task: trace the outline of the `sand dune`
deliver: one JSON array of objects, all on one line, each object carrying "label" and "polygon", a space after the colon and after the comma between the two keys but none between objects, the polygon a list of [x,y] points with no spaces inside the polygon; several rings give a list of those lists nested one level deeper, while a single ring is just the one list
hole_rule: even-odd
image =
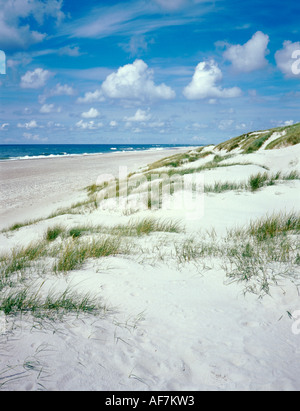
[{"label": "sand dune", "polygon": [[[300,310],[299,289],[299,230],[300,144],[276,150],[261,150],[251,154],[234,153],[231,157],[213,147],[190,151],[184,159],[177,157],[159,162],[166,153],[143,154],[139,157],[129,156],[116,163],[106,162],[95,168],[97,159],[30,162],[1,166],[2,184],[7,208],[2,215],[2,228],[24,218],[42,217],[37,221],[0,234],[1,261],[0,306],[3,312],[0,333],[0,390],[118,390],[122,391],[185,390],[299,390],[299,339],[296,313]],[[128,172],[135,170],[140,183],[127,192],[126,202],[103,195],[109,187],[93,185],[101,173],[117,174],[119,165],[128,165]],[[171,185],[176,205],[164,202],[163,192],[143,209],[134,208],[130,200],[148,193],[151,173]],[[194,168],[192,175],[201,175],[204,190],[198,199],[202,203],[190,213],[179,200],[192,185],[176,190],[174,185]],[[276,220],[276,230],[264,232],[260,225],[250,227],[251,222],[264,221],[271,216]],[[69,209],[60,210],[52,219],[43,218],[56,208],[68,204]],[[51,202],[48,209],[35,200],[37,195]],[[71,195],[82,201],[81,205],[70,207]],[[249,180],[255,175],[266,176],[255,184]],[[55,192],[61,202],[48,198],[48,192]],[[86,190],[77,191],[91,184],[89,196]],[[167,163],[181,160],[176,166]],[[11,268],[14,262],[24,265]],[[158,160],[155,166],[146,166]],[[33,203],[30,213],[30,195]],[[22,201],[26,210],[21,210]]]}]

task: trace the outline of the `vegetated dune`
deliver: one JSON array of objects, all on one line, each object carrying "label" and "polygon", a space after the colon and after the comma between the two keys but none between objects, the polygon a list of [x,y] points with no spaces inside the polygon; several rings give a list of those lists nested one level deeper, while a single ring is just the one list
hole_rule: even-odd
[{"label": "vegetated dune", "polygon": [[[299,351],[300,217],[299,208],[300,176],[300,145],[294,143],[299,125],[249,134],[215,146],[197,147],[156,161],[130,173],[125,181],[104,181],[86,187],[85,196],[71,206],[52,211],[49,217],[16,223],[0,233],[0,390],[106,390],[110,391],[167,390],[299,390]],[[281,139],[286,139],[284,146],[272,151],[268,146],[282,144]],[[202,191],[197,194],[197,177],[200,177]]]},{"label": "vegetated dune", "polygon": [[238,151],[245,153],[251,153],[261,149],[269,150],[273,149],[277,149],[290,146],[295,145],[300,143],[300,122],[291,126],[279,127],[273,129],[248,133],[231,139],[222,143],[217,145],[215,149],[222,150],[226,150],[227,152]]}]

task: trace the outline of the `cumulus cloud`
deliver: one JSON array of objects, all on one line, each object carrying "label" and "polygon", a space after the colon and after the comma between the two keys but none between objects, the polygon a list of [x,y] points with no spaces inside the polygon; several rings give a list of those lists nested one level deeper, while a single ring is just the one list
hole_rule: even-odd
[{"label": "cumulus cloud", "polygon": [[43,70],[42,68],[38,68],[33,71],[28,71],[25,75],[21,77],[21,84],[20,84],[22,88],[26,88],[35,89],[43,87],[51,76],[51,73],[47,70]]},{"label": "cumulus cloud", "polygon": [[97,89],[97,90],[93,92],[89,92],[85,93],[84,97],[80,97],[77,99],[77,103],[86,103],[103,102],[105,99],[103,93],[101,89]]},{"label": "cumulus cloud", "polygon": [[85,122],[84,120],[81,120],[76,123],[76,127],[77,127],[83,130],[95,130],[100,128],[103,127],[103,124],[100,122],[96,124],[94,121]]},{"label": "cumulus cloud", "polygon": [[300,42],[293,43],[290,41],[284,41],[282,49],[277,51],[275,55],[275,59],[278,67],[281,71],[284,74],[288,77],[292,77],[299,76],[300,72]]},{"label": "cumulus cloud", "polygon": [[113,99],[128,99],[145,100],[162,99],[169,100],[175,98],[175,92],[169,87],[164,84],[156,85],[153,80],[153,72],[143,60],[137,60],[132,64],[128,64],[119,68],[117,72],[110,74],[103,83],[101,89],[104,95]]},{"label": "cumulus cloud", "polygon": [[193,78],[189,85],[184,89],[183,93],[186,98],[190,100],[202,99],[209,98],[230,98],[239,97],[242,93],[239,87],[227,88],[222,88],[217,85],[223,78],[222,72],[215,61],[211,60],[212,61],[200,62],[197,66]]},{"label": "cumulus cloud", "polygon": [[66,84],[65,85],[61,85],[59,82],[50,92],[50,96],[59,96],[64,95],[71,96],[75,94],[75,93],[74,89],[70,86]]},{"label": "cumulus cloud", "polygon": [[150,120],[152,116],[151,115],[149,112],[149,110],[146,111],[141,109],[138,109],[134,115],[130,117],[124,117],[124,121],[131,122],[144,122]]},{"label": "cumulus cloud", "polygon": [[128,64],[119,68],[116,72],[109,74],[99,88],[92,92],[86,92],[84,96],[77,99],[77,103],[91,104],[97,102],[103,102],[106,98],[114,99],[135,100],[142,101],[159,100],[157,99],[169,100],[175,98],[175,92],[169,87],[163,83],[159,85],[155,85],[153,78],[154,74],[153,72],[144,61],[136,59],[133,64]]},{"label": "cumulus cloud", "polygon": [[269,36],[265,34],[258,30],[248,42],[243,45],[233,45],[227,48],[223,55],[225,59],[229,60],[234,68],[236,70],[240,72],[249,72],[260,69],[266,66],[268,62],[265,57],[268,52],[267,48],[269,41]]},{"label": "cumulus cloud", "polygon": [[57,112],[57,113],[61,112],[61,108],[59,107],[57,108],[53,105],[55,104],[44,104],[40,109],[40,113],[45,114],[54,113],[52,112]]},{"label": "cumulus cloud", "polygon": [[94,108],[91,108],[88,112],[84,112],[80,115],[84,118],[87,119],[92,118],[96,118],[100,116],[100,114],[98,110]]},{"label": "cumulus cloud", "polygon": [[17,126],[19,128],[21,128],[32,129],[41,127],[37,124],[36,120],[31,120],[31,121],[24,124],[19,123]]}]

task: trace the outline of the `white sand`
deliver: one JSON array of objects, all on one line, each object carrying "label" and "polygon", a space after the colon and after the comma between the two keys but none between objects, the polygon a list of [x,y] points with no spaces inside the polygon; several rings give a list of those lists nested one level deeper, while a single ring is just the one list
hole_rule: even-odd
[{"label": "white sand", "polygon": [[119,167],[127,167],[129,173],[144,165],[151,163],[166,156],[185,151],[184,148],[167,150],[125,153],[116,153],[88,156],[82,156],[42,159],[7,161],[0,162],[0,230],[17,222],[47,216],[60,207],[64,207],[80,201],[85,198],[85,193],[82,189],[87,186],[96,183],[98,176],[107,173],[117,176],[119,172]]},{"label": "white sand", "polygon": [[[0,334],[0,390],[152,390],[299,390],[300,336],[292,332],[293,322],[288,314],[300,309],[299,291],[296,283],[282,277],[278,286],[271,286],[270,295],[260,299],[256,294],[244,293],[244,286],[240,283],[227,284],[225,273],[217,259],[197,264],[192,262],[180,265],[172,258],[158,258],[188,238],[214,228],[219,239],[229,228],[240,227],[259,217],[276,212],[299,211],[300,184],[298,180],[276,184],[253,193],[246,191],[232,191],[204,195],[204,216],[199,212],[199,218],[189,219],[183,210],[143,211],[133,216],[127,216],[119,211],[97,210],[90,214],[61,216],[50,221],[46,220],[12,233],[0,234],[0,250],[4,251],[42,239],[47,227],[59,223],[69,227],[84,224],[126,224],[132,218],[152,215],[156,217],[179,219],[186,228],[186,232],[181,234],[155,233],[137,240],[143,251],[137,255],[112,257],[87,262],[82,269],[59,276],[49,272],[31,274],[35,288],[63,290],[68,287],[81,293],[92,292],[112,309],[102,316],[68,314],[62,322],[33,319],[29,314],[5,319],[6,333]],[[279,150],[259,152],[245,156],[238,155],[228,161],[254,162],[254,165],[220,168],[205,172],[205,183],[210,184],[216,181],[246,181],[250,175],[264,170],[261,165],[269,166],[271,173],[280,170],[285,173],[299,169],[300,145]],[[100,174],[101,168],[94,170],[92,165],[77,169],[77,163],[70,161],[51,173],[55,186],[59,180],[69,196],[73,188],[80,189]],[[7,170],[8,185],[12,191],[6,193],[6,198],[21,199],[24,194],[13,190],[24,180],[28,187],[33,187],[35,173],[41,171],[40,163],[19,163],[14,183],[11,170]],[[15,211],[19,218],[22,214],[19,206],[5,211],[3,227]],[[138,167],[160,157],[149,154],[135,162]],[[46,178],[43,169],[36,181],[41,191]],[[115,173],[119,164],[109,163],[104,172]],[[72,175],[62,174],[72,163]],[[20,169],[26,168],[26,179],[20,176]],[[135,165],[133,156],[126,164]],[[27,206],[30,196],[24,196]]]}]

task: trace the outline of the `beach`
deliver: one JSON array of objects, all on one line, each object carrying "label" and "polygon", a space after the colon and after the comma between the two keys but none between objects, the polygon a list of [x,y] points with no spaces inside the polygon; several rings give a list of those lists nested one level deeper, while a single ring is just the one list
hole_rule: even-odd
[{"label": "beach", "polygon": [[[183,149],[154,152],[111,154],[86,158],[17,161],[1,163],[1,228],[24,222],[19,228],[3,230],[0,236],[0,245],[3,267],[2,294],[8,298],[2,303],[2,331],[0,335],[0,390],[89,391],[182,391],[299,390],[299,337],[297,321],[300,308],[299,235],[296,229],[299,210],[300,168],[300,144],[276,150],[262,150],[246,155],[238,151],[230,154],[211,146],[187,151]],[[88,193],[84,188],[95,183],[100,175],[111,174],[117,177],[121,165],[140,180],[127,195],[130,200],[149,192],[150,172],[170,186],[176,207],[167,207],[168,203],[151,198],[143,209],[134,209],[133,204],[100,195],[107,187],[100,184]],[[200,174],[205,188],[191,214],[185,210],[186,204],[179,201],[187,188],[175,190],[172,185],[182,176]],[[276,234],[261,234],[272,215],[278,227]],[[49,214],[60,208],[60,212],[48,218]],[[254,175],[259,176],[259,184],[255,185]],[[161,159],[175,154],[168,162]],[[79,201],[81,205],[69,206]]]},{"label": "beach", "polygon": [[58,208],[69,205],[73,202],[78,202],[84,195],[83,188],[96,183],[98,177],[103,174],[119,175],[119,167],[127,167],[129,173],[138,168],[161,158],[175,153],[184,151],[184,148],[159,151],[153,151],[104,154],[88,156],[82,156],[42,159],[32,159],[0,162],[0,229],[4,228],[17,222],[41,217],[45,217]]}]

